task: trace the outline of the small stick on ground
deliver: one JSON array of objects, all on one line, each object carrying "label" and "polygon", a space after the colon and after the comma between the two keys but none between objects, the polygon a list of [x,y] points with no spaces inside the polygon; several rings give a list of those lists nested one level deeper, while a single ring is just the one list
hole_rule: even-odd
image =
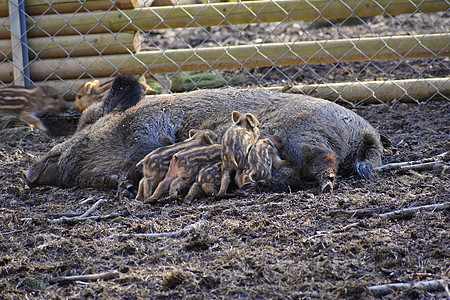
[{"label": "small stick on ground", "polygon": [[52,220],[51,222],[54,223],[71,222],[76,221],[80,221],[84,220],[89,219],[89,216],[96,210],[97,210],[100,205],[108,201],[104,199],[100,199],[82,215],[72,217],[68,217],[64,216],[60,218]]},{"label": "small stick on ground", "polygon": [[329,213],[330,216],[335,217],[360,218],[376,216],[380,213],[389,210],[385,208],[364,208],[362,209],[358,209],[346,211],[347,210],[334,210],[330,212]]},{"label": "small stick on ground", "polygon": [[404,290],[414,288],[429,291],[436,291],[444,289],[447,284],[446,280],[434,280],[430,281],[424,281],[411,284],[409,283],[394,283],[381,285],[371,286],[368,289],[376,296],[383,296],[395,291]]},{"label": "small stick on ground", "polygon": [[54,282],[75,281],[83,281],[85,282],[90,281],[94,281],[99,279],[108,280],[116,277],[120,274],[116,271],[111,271],[113,272],[109,272],[94,274],[78,275],[68,276],[57,278],[51,279],[50,281]]},{"label": "small stick on ground", "polygon": [[[420,169],[432,167],[434,164],[438,163],[442,163],[444,158],[450,153],[449,151],[448,151],[432,157],[414,161],[401,162],[397,163],[392,163],[373,168],[377,171],[400,170],[403,170]],[[426,164],[428,163],[433,163],[430,165]]]},{"label": "small stick on ground", "polygon": [[390,212],[379,214],[379,217],[389,219],[400,219],[408,217],[410,217],[416,213],[418,211],[424,210],[427,211],[438,211],[448,209],[450,208],[450,202],[446,202],[444,203],[436,204],[420,206],[416,207],[407,208]]},{"label": "small stick on ground", "polygon": [[317,237],[324,236],[331,234],[341,233],[346,231],[351,228],[359,226],[362,223],[358,222],[356,223],[352,223],[345,226],[341,228],[339,228],[329,231],[323,231],[308,237],[307,240],[310,240]]}]

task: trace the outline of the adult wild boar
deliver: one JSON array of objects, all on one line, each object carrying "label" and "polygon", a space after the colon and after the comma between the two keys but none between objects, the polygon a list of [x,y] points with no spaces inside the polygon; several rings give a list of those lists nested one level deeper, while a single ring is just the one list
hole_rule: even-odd
[{"label": "adult wild boar", "polygon": [[[365,120],[353,112],[332,102],[303,95],[278,93],[272,93],[262,90],[247,90],[232,88],[196,91],[179,94],[148,97],[139,101],[143,94],[143,89],[133,84],[139,78],[131,76],[119,76],[115,81],[108,96],[111,96],[110,103],[121,103],[129,101],[134,105],[126,109],[110,109],[105,111],[101,106],[97,106],[100,113],[90,113],[89,121],[68,140],[56,146],[30,167],[26,175],[29,186],[44,185],[54,185],[64,187],[76,186],[102,188],[117,188],[119,183],[119,191],[124,192],[126,188],[134,192],[143,173],[134,166],[150,152],[159,147],[188,138],[189,129],[211,129],[221,137],[230,125],[229,117],[232,111],[242,111],[254,114],[261,123],[260,128],[261,134],[274,136],[284,147],[282,156],[288,160],[290,165],[296,168],[298,176],[307,176],[317,180],[319,185],[331,190],[335,181],[336,169],[345,174],[356,171],[362,178],[371,178],[373,167],[381,164],[382,146],[379,133]],[[132,94],[132,100],[126,97]]]}]

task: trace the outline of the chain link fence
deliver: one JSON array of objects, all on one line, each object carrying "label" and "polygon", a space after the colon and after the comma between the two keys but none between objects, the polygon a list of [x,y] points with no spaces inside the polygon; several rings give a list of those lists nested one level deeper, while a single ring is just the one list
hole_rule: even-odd
[{"label": "chain link fence", "polygon": [[197,0],[156,0],[152,1],[120,0],[77,1],[71,0],[0,0],[0,86],[47,84],[55,87],[68,99],[72,99],[80,87],[90,80],[97,79],[104,82],[121,73],[136,73],[145,75],[156,90],[178,92],[202,88],[212,88],[224,86],[263,87],[276,91],[304,93],[329,99],[345,101],[357,105],[366,102],[387,102],[400,100],[425,101],[436,97],[450,99],[449,57],[450,49],[450,2],[439,0],[348,0],[344,1],[328,0],[215,2],[209,1],[202,3]]}]

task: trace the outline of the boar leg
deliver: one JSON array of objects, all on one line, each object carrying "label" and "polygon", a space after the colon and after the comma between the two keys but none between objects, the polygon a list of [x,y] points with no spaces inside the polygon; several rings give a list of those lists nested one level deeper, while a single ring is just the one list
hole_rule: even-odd
[{"label": "boar leg", "polygon": [[236,182],[236,183],[240,189],[245,183],[252,182],[251,178],[250,178],[248,170],[243,171],[245,172],[241,172],[240,176],[235,178]]},{"label": "boar leg", "polygon": [[145,177],[141,179],[139,183],[138,193],[136,197],[136,199],[141,200],[143,200],[151,196],[152,192],[153,192],[154,182],[155,181],[150,178]]},{"label": "boar leg", "polygon": [[222,173],[221,184],[220,189],[218,194],[221,195],[227,194],[226,193],[231,179],[230,178],[230,171],[228,170],[223,170]]},{"label": "boar leg", "polygon": [[199,182],[195,182],[191,187],[189,190],[188,194],[185,197],[185,198],[187,201],[189,203],[198,196],[201,191],[202,186]]},{"label": "boar leg", "polygon": [[48,130],[42,122],[36,117],[32,115],[25,115],[21,116],[23,119],[23,120],[40,130],[46,133],[48,132]]},{"label": "boar leg", "polygon": [[137,192],[136,199],[139,200],[143,200],[144,198],[144,191],[146,187],[146,178],[142,178],[139,183],[138,190],[138,194]]},{"label": "boar leg", "polygon": [[216,185],[212,183],[203,183],[201,187],[202,187],[203,191],[209,196],[212,196],[217,194],[219,190],[218,189]]},{"label": "boar leg", "polygon": [[326,149],[317,147],[304,146],[302,149],[303,156],[302,167],[304,175],[308,177],[312,177],[318,182],[319,186],[319,192],[332,192],[333,188],[336,183],[337,168],[337,164],[335,155],[330,151]]},{"label": "boar leg", "polygon": [[374,134],[366,133],[363,138],[363,143],[361,147],[358,152],[358,157],[356,163],[356,170],[359,175],[364,179],[372,179],[374,172],[374,167],[381,165],[381,156],[383,151],[377,142],[377,138]]},{"label": "boar leg", "polygon": [[159,198],[168,190],[172,183],[178,176],[177,168],[171,165],[168,170],[164,180],[159,183],[156,189],[152,195],[149,199],[151,201]]},{"label": "boar leg", "polygon": [[32,188],[41,185],[56,185],[62,187],[69,186],[70,181],[66,182],[63,178],[61,170],[59,166],[59,161],[62,152],[66,144],[63,143],[56,146],[42,158],[37,162],[33,164],[29,170],[23,173],[23,177],[29,187]]},{"label": "boar leg", "polygon": [[159,198],[168,190],[170,185],[174,178],[172,177],[167,177],[166,175],[166,178],[158,184],[157,188],[156,189],[149,199],[150,200],[155,200]]},{"label": "boar leg", "polygon": [[77,176],[76,180],[78,185],[83,188],[92,187],[102,189],[113,189],[117,188],[118,184],[118,175],[112,174],[106,170],[84,170]]},{"label": "boar leg", "polygon": [[[243,183],[244,179],[244,175],[245,176],[241,170],[237,170],[239,171],[236,171],[235,178],[234,177],[235,182],[239,188],[241,187],[244,182]],[[251,180],[251,177],[250,178]]]}]

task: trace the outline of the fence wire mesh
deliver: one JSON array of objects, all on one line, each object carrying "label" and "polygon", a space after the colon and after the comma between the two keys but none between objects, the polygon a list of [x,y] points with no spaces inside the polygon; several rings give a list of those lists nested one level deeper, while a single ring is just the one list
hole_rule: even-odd
[{"label": "fence wire mesh", "polygon": [[[54,86],[70,100],[81,86],[89,80],[97,79],[104,82],[121,73],[139,73],[154,81],[152,86],[164,92],[179,92],[202,88],[211,88],[223,86],[262,87],[278,90],[305,93],[333,100],[345,100],[355,105],[370,101],[383,102],[401,100],[426,101],[435,97],[450,99],[449,58],[450,46],[450,2],[438,0],[395,0],[389,1],[355,0],[255,1],[216,3],[212,1],[184,0],[124,1],[17,0],[13,1],[0,1],[0,85],[46,84]],[[21,13],[27,24],[20,30],[13,17]],[[26,59],[16,59],[20,51],[25,53]]]}]

